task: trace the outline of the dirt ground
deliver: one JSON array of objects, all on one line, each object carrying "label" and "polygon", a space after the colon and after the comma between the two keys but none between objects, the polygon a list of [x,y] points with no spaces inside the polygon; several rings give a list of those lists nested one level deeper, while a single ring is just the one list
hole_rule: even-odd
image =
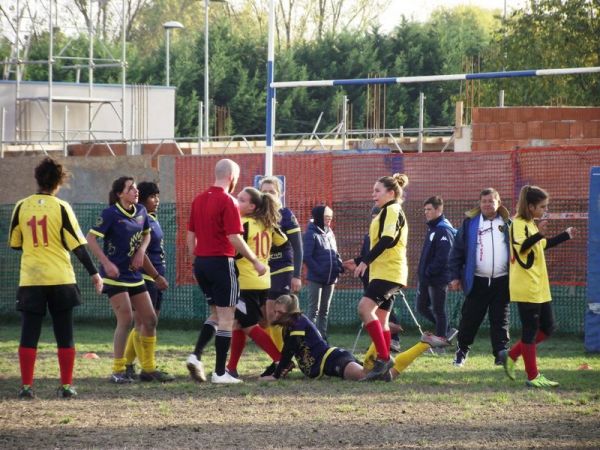
[{"label": "dirt ground", "polygon": [[600,418],[597,397],[594,404],[578,400],[578,395],[528,391],[513,396],[493,389],[467,393],[433,386],[416,386],[397,382],[391,392],[388,385],[300,380],[271,384],[252,382],[233,387],[198,385],[186,382],[163,386],[143,385],[105,388],[105,382],[89,379],[80,381],[80,385],[100,385],[99,389],[72,400],[51,399],[52,391],[38,390],[38,399],[27,401],[2,399],[0,414],[0,448],[223,448],[321,448],[458,448],[571,449],[575,448],[596,449],[600,447]]}]

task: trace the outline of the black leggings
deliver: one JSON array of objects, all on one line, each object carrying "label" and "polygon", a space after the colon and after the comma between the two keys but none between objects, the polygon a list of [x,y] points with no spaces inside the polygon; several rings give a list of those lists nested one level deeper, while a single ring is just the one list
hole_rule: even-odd
[{"label": "black leggings", "polygon": [[535,303],[517,302],[518,306],[519,314],[522,326],[522,342],[525,344],[533,344],[535,343],[538,330],[543,332],[548,337],[551,335],[555,328],[553,312],[551,306],[551,302],[539,303]]},{"label": "black leggings", "polygon": [[[69,348],[74,347],[73,332],[73,319],[72,308],[60,311],[50,311],[55,336],[58,348]],[[22,323],[20,345],[29,348],[37,348],[41,332],[44,315],[37,314],[26,311],[21,312]]]}]

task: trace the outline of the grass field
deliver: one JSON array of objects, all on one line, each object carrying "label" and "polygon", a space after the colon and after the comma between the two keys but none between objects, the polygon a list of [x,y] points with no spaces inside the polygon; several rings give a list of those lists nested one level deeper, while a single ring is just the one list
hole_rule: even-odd
[{"label": "grass field", "polygon": [[[422,356],[392,383],[357,383],[335,379],[307,380],[295,369],[286,380],[273,383],[258,382],[257,377],[269,361],[250,344],[242,359],[239,371],[246,383],[236,386],[219,386],[193,383],[188,377],[184,362],[196,338],[196,331],[159,328],[158,365],[177,376],[176,381],[168,384],[140,383],[124,386],[110,385],[112,329],[108,326],[76,325],[77,354],[75,383],[80,395],[73,400],[60,400],[55,397],[58,369],[51,326],[45,325],[39,350],[35,386],[37,398],[32,401],[20,401],[15,397],[20,382],[17,355],[19,325],[13,323],[0,326],[0,448],[338,448],[589,448],[600,449],[600,355],[584,354],[581,338],[556,336],[539,348],[539,364],[541,371],[550,378],[561,382],[560,388],[550,391],[531,390],[524,386],[525,375],[520,364],[517,383],[509,381],[488,352],[488,336],[480,336],[465,368],[457,369],[451,365],[452,353],[439,356]],[[334,345],[351,348],[356,334],[339,332],[330,337]],[[417,341],[417,335],[410,331],[402,337],[403,349]],[[209,372],[214,361],[212,345],[205,357]],[[96,352],[101,358],[91,361],[81,357],[85,352]],[[368,341],[363,334],[356,353],[365,351]],[[588,363],[592,370],[577,370],[582,363]]]}]

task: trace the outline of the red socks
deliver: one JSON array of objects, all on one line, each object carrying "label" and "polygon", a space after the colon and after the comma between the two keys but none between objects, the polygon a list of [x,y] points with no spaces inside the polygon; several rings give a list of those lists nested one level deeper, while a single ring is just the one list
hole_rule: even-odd
[{"label": "red socks", "polygon": [[29,348],[20,346],[18,350],[19,360],[21,373],[22,385],[29,386],[33,385],[33,379],[37,350],[36,348]]},{"label": "red socks", "polygon": [[272,360],[278,362],[281,358],[281,354],[273,342],[269,334],[268,334],[259,326],[254,326],[249,333],[250,338],[264,351],[270,356]]},{"label": "red socks", "polygon": [[536,344],[522,344],[522,353],[525,369],[527,374],[528,380],[532,380],[537,377],[538,373],[536,357]]},{"label": "red socks", "polygon": [[237,370],[237,366],[245,347],[246,341],[246,336],[242,329],[237,329],[232,331],[231,345],[230,352],[230,356],[229,361],[227,365],[227,369],[232,371]]},{"label": "red socks", "polygon": [[378,320],[373,320],[364,326],[369,334],[374,344],[378,354],[378,358],[385,361],[389,360],[390,355],[389,348],[386,343],[383,331],[381,324]]},{"label": "red socks", "polygon": [[75,357],[76,352],[74,346],[69,348],[58,348],[58,358],[60,370],[60,377],[62,385],[68,385],[72,384],[73,376],[73,372]]},{"label": "red socks", "polygon": [[[518,342],[514,344],[512,348],[509,351],[508,355],[515,361],[519,358],[523,352],[522,344],[524,345],[520,339]],[[546,334],[541,331],[538,331],[535,340],[535,344],[539,344],[548,338]]]},{"label": "red socks", "polygon": [[387,351],[388,349],[388,354],[390,353],[391,343],[391,331],[389,330],[383,330],[384,341],[386,345]]}]

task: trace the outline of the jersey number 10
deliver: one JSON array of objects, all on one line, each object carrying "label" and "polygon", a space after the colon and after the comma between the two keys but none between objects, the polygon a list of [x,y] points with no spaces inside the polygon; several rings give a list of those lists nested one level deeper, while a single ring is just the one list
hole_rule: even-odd
[{"label": "jersey number 10", "polygon": [[43,246],[46,247],[48,246],[47,220],[47,216],[45,214],[38,222],[37,220],[35,214],[27,223],[31,229],[33,242],[34,247],[38,247],[39,245],[37,230],[38,224],[41,228],[42,232],[42,236]]},{"label": "jersey number 10", "polygon": [[268,258],[270,253],[271,243],[271,238],[270,233],[266,231],[261,232],[256,234],[252,239],[255,244],[255,253],[259,258],[264,259]]}]

